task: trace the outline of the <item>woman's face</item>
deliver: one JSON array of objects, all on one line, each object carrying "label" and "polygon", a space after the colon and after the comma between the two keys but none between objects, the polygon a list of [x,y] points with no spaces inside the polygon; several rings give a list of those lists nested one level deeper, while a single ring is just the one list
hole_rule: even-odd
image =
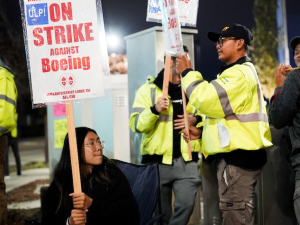
[{"label": "woman's face", "polygon": [[87,165],[93,165],[91,166],[103,164],[102,163],[103,159],[101,142],[100,141],[99,137],[93,132],[89,131],[86,136],[84,140],[84,141],[81,154],[82,154],[83,163]]}]

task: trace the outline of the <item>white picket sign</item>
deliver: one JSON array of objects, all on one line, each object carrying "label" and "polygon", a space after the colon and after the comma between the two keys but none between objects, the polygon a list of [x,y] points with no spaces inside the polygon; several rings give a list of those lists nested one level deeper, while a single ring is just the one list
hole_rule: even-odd
[{"label": "white picket sign", "polygon": [[177,4],[177,0],[160,0],[160,6],[162,10],[162,19],[163,31],[165,47],[165,51],[166,55],[176,56],[180,53],[183,54],[183,48],[181,30],[177,9],[178,9]]},{"label": "white picket sign", "polygon": [[[177,1],[178,11],[179,20],[181,25],[184,26],[196,27],[196,26],[198,11],[199,0],[175,0]],[[159,2],[159,0],[148,0],[147,15],[146,21],[151,22],[156,22],[160,23],[162,22],[161,13],[162,15],[161,8]]]}]

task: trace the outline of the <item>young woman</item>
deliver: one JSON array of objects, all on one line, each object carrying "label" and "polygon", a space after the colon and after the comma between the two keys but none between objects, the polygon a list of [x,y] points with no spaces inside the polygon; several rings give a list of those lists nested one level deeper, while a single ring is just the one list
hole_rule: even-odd
[{"label": "young woman", "polygon": [[137,224],[136,214],[134,211],[134,202],[132,193],[128,182],[126,178],[119,168],[110,160],[102,155],[102,144],[95,130],[84,127],[78,127],[76,131],[77,145],[81,179],[82,193],[74,193],[73,186],[71,165],[68,134],[66,135],[61,157],[54,172],[54,179],[47,191],[42,207],[42,225],[59,225],[92,224],[94,225],[99,224],[103,225],[108,224]]}]

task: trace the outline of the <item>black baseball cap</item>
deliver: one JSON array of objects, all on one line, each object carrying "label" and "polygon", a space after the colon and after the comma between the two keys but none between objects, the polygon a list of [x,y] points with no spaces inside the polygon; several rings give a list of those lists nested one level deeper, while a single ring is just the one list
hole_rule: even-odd
[{"label": "black baseball cap", "polygon": [[297,45],[300,44],[300,36],[297,36],[293,38],[290,43],[290,48],[294,51]]},{"label": "black baseball cap", "polygon": [[251,45],[251,41],[253,40],[253,36],[251,32],[248,28],[244,26],[239,24],[233,23],[231,26],[227,26],[222,29],[223,30],[219,32],[215,32],[209,31],[207,34],[208,37],[211,41],[216,42],[218,41],[220,36],[232,36],[240,39],[244,39],[245,44],[247,45]]}]

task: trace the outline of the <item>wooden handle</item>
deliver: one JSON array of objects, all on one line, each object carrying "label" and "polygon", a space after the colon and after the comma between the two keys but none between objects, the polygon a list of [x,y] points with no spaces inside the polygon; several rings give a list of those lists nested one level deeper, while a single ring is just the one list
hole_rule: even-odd
[{"label": "wooden handle", "polygon": [[299,69],[299,67],[295,67],[297,68],[291,68],[285,69],[287,73],[288,72],[293,71],[297,69]]},{"label": "wooden handle", "polygon": [[76,136],[74,119],[73,102],[71,101],[66,101],[66,112],[67,116],[68,132],[70,150],[71,162],[73,179],[74,193],[80,193],[82,192],[81,188],[81,184],[79,166]]},{"label": "wooden handle", "polygon": [[164,73],[163,90],[163,97],[168,97],[168,92],[170,77],[170,68],[171,56],[169,55],[166,56],[165,68]]},{"label": "wooden handle", "polygon": [[182,84],[181,86],[182,93],[183,107],[184,115],[185,127],[188,137],[188,143],[187,141],[188,149],[189,159],[192,159],[191,149],[190,140],[189,129],[188,116],[186,106],[186,98],[185,93],[183,89]]}]

